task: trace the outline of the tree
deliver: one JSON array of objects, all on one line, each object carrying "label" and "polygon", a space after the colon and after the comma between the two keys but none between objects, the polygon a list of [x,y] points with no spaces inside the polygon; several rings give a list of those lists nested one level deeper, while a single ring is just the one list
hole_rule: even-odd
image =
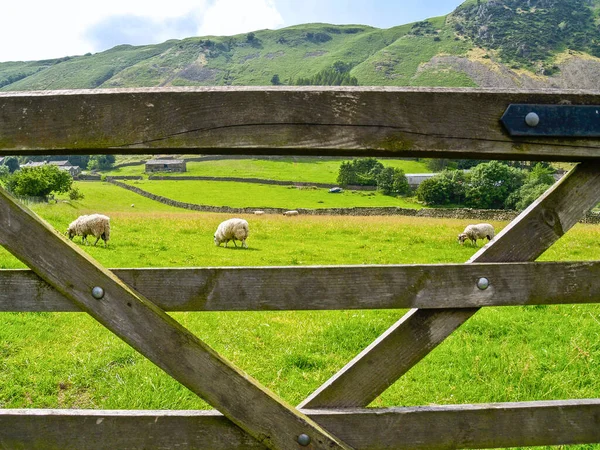
[{"label": "tree", "polygon": [[377,188],[385,195],[395,196],[402,195],[406,195],[410,193],[410,188],[406,177],[404,171],[398,168],[386,167],[378,175],[376,180],[377,182]]},{"label": "tree", "polygon": [[512,194],[509,197],[506,202],[507,208],[522,210],[528,206],[547,190],[555,181],[553,175],[553,169],[538,163],[533,168],[527,175],[527,178],[525,184]]},{"label": "tree", "polygon": [[279,85],[283,84],[281,82],[278,74],[274,74],[272,78],[271,79],[271,83],[274,85]]},{"label": "tree", "polygon": [[430,171],[435,172],[441,172],[444,170],[451,168],[456,168],[456,164],[449,159],[437,158],[432,159],[428,158],[424,160],[425,164]]},{"label": "tree", "polygon": [[3,181],[7,180],[10,174],[8,167],[4,165],[0,165],[0,184],[3,184]]},{"label": "tree", "polygon": [[471,180],[466,192],[467,202],[471,207],[490,209],[503,209],[507,207],[506,203],[510,195],[519,189],[523,184],[526,176],[523,170],[511,167],[498,161],[489,161],[491,162],[479,164],[471,170]]},{"label": "tree", "polygon": [[88,170],[108,170],[112,168],[114,164],[116,159],[114,155],[94,155],[89,158],[88,167],[87,165]]},{"label": "tree", "polygon": [[4,166],[8,167],[8,170],[12,173],[19,169],[20,166],[18,158],[14,156],[8,156],[10,157],[6,157],[3,163]]},{"label": "tree", "polygon": [[72,187],[73,179],[69,172],[60,170],[57,166],[49,164],[35,167],[26,167],[14,172],[7,182],[7,189],[18,196],[47,197],[52,193],[65,193]]},{"label": "tree", "polygon": [[444,171],[430,178],[423,181],[416,190],[418,200],[424,202],[429,205],[449,205],[451,204],[458,205],[463,203],[465,199],[465,191],[467,183],[467,177],[463,171],[444,170]]},{"label": "tree", "polygon": [[344,186],[351,185],[360,185],[377,186],[377,177],[384,168],[383,164],[382,164],[374,158],[358,158],[348,162],[343,162],[340,167],[337,180],[338,183]]}]

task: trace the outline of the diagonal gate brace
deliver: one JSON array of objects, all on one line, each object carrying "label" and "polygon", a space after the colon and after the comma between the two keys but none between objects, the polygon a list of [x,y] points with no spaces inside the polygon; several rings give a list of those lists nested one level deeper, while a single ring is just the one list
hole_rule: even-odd
[{"label": "diagonal gate brace", "polygon": [[350,447],[329,433],[308,417],[284,402],[253,379],[238,369],[147,299],[129,289],[124,283],[30,211],[16,202],[6,191],[0,188],[0,244],[31,268],[40,277],[111,331],[196,394],[200,396],[265,446],[275,449],[297,449],[301,445],[309,445],[315,449],[350,449]]},{"label": "diagonal gate brace", "polygon": [[[302,402],[298,407],[307,408],[365,407],[441,343],[480,309],[476,308],[448,309],[412,309],[368,347]],[[498,262],[517,262],[534,261],[570,229],[590,209],[600,201],[600,163],[591,161],[577,166],[511,222],[492,242],[484,247],[470,259],[467,263]]]}]

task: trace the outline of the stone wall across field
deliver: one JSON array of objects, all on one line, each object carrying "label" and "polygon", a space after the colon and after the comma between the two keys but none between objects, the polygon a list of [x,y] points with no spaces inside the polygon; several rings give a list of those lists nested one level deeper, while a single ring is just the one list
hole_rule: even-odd
[{"label": "stone wall across field", "polygon": [[[396,207],[354,207],[348,208],[297,209],[300,215],[334,215],[357,216],[398,215],[404,216],[438,218],[447,218],[477,221],[511,221],[520,213],[516,211],[506,210],[494,210],[463,208],[441,209],[424,208],[420,210]],[[113,179],[106,179],[111,183],[161,203],[175,207],[198,211],[237,214],[252,214],[258,210],[262,211],[266,214],[282,214],[289,209],[282,208],[260,207],[249,207],[239,208],[224,206],[199,205],[174,200],[148,192],[139,188]],[[581,223],[600,224],[600,213],[588,212]]]},{"label": "stone wall across field", "polygon": [[79,177],[79,181],[101,181],[101,175],[97,174],[80,174]]},{"label": "stone wall across field", "polygon": [[132,175],[130,176],[107,176],[106,179],[107,181],[116,180],[142,180],[143,178],[142,176],[138,176]]},{"label": "stone wall across field", "polygon": [[[303,182],[279,180],[262,179],[256,178],[224,177],[198,176],[178,176],[156,175],[151,175],[147,178],[150,180],[189,181],[217,181],[221,182],[226,181],[273,185],[288,186],[309,187],[324,188],[328,189],[340,186],[335,184],[310,182]],[[372,191],[376,190],[376,186],[353,186],[347,186],[346,189],[353,190],[359,190]],[[120,178],[114,177],[116,179]]]}]

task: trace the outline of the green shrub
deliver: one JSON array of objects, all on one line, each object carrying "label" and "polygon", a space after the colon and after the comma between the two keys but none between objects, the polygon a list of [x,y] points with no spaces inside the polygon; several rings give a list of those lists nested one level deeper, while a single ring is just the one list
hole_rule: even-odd
[{"label": "green shrub", "polygon": [[360,158],[347,162],[342,162],[338,173],[337,182],[343,186],[352,185],[356,185],[377,186],[377,177],[384,168],[383,164],[378,161],[374,158]]},{"label": "green shrub", "polygon": [[114,155],[94,155],[89,158],[90,159],[87,166],[88,170],[107,170],[111,169],[114,165],[116,159]]},{"label": "green shrub", "polygon": [[527,175],[527,178],[525,184],[512,194],[509,197],[506,202],[507,208],[522,210],[526,208],[544,193],[555,181],[553,175],[553,169],[546,167],[540,163],[537,163]]},{"label": "green shrub", "polygon": [[405,175],[404,171],[398,168],[386,167],[381,171],[377,177],[377,188],[385,195],[395,196],[400,195],[406,195],[410,193],[410,189],[407,178]]},{"label": "green shrub", "polygon": [[72,187],[69,191],[68,193],[70,201],[71,200],[81,200],[85,198],[84,194],[77,188],[76,187]]},{"label": "green shrub", "polygon": [[431,178],[424,180],[419,186],[416,191],[418,200],[424,202],[429,205],[438,206],[452,204],[460,204],[464,202],[465,198],[465,189],[467,182],[466,174],[462,171],[456,171],[446,170]]},{"label": "green shrub", "polygon": [[68,172],[60,170],[57,166],[48,164],[36,167],[25,167],[13,173],[7,181],[7,186],[8,190],[19,196],[42,197],[47,197],[52,193],[65,193],[72,187],[73,179]]},{"label": "green shrub", "polygon": [[468,205],[476,208],[489,209],[503,209],[507,207],[506,203],[509,197],[523,185],[526,175],[523,170],[511,167],[498,161],[489,161],[491,162],[479,164],[471,170],[470,182],[466,190],[466,197]]},{"label": "green shrub", "polygon": [[18,158],[14,156],[9,156],[4,159],[3,164],[3,165],[7,167],[10,173],[12,173],[19,169],[19,167],[20,167]]}]

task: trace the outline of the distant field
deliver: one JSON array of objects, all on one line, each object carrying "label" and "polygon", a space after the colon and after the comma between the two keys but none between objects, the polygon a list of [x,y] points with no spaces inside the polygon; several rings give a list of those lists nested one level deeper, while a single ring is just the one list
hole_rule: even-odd
[{"label": "distant field", "polygon": [[[79,214],[95,211],[111,216],[112,236],[109,248],[88,246],[82,248],[107,267],[328,265],[333,264],[396,264],[465,262],[477,249],[468,245],[458,246],[456,236],[469,221],[396,217],[245,216],[250,224],[249,250],[213,246],[212,237],[218,223],[229,215],[199,213],[166,207],[105,183],[79,183],[87,198],[80,202],[33,206],[34,210],[61,232]],[[373,403],[377,406],[443,404],[600,397],[600,345],[598,339],[600,312],[599,305],[485,308]],[[0,408],[86,408],[180,409],[207,408],[202,402],[84,314],[3,313],[0,331]],[[404,311],[334,311],[324,312],[178,313],[171,315],[228,358],[292,404],[297,404],[403,315]],[[540,259],[549,260],[596,260],[600,226],[578,225]],[[21,263],[2,250],[0,254],[0,267],[22,267]],[[499,232],[507,223],[493,222]]]},{"label": "distant field", "polygon": [[193,181],[164,181],[142,180],[140,181],[128,181],[127,183],[157,195],[184,202],[203,205],[241,207],[247,206],[259,208],[277,207],[290,209],[303,208],[315,209],[322,208],[336,208],[365,206],[374,207],[393,206],[416,209],[423,207],[409,199],[387,196],[375,191],[346,191],[336,194],[329,193],[325,188],[315,189],[233,182]]},{"label": "distant field", "polygon": [[[240,160],[226,160],[195,162],[187,162],[187,173],[169,173],[163,175],[178,176],[205,176],[255,178],[289,181],[324,183],[335,184],[338,174],[340,165],[343,160],[337,159],[313,158],[290,158],[275,160],[256,159]],[[410,160],[386,159],[379,159],[386,166],[401,168],[406,173],[426,173],[431,172],[423,162]],[[145,169],[144,164],[137,166],[131,166],[119,168],[105,173],[107,175],[145,175]]]}]

